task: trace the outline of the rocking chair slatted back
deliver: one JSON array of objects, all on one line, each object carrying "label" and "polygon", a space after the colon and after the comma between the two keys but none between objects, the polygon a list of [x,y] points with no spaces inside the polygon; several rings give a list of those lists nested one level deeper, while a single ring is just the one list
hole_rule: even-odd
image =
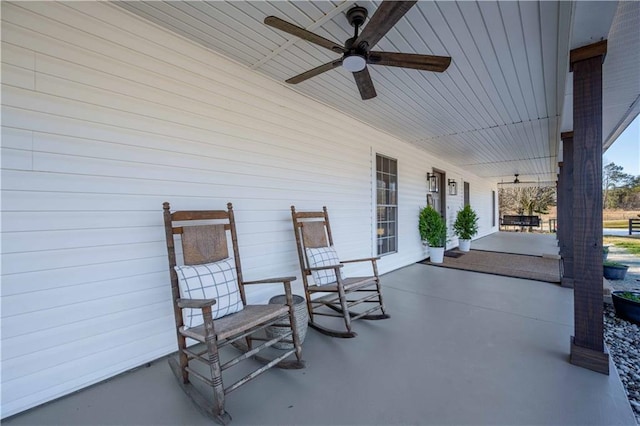
[{"label": "rocking chair slatted back", "polygon": [[313,248],[326,247],[332,244],[328,243],[331,238],[327,235],[325,223],[324,221],[317,221],[315,222],[302,222],[300,228],[302,235],[305,248]]},{"label": "rocking chair slatted back", "polygon": [[[244,305],[246,305],[246,296],[242,278],[242,267],[237,242],[237,236],[232,203],[227,203],[228,210],[188,211],[179,211],[169,214],[169,221],[174,222],[195,222],[191,224],[173,227],[172,233],[181,236],[182,255],[184,265],[195,265],[215,262],[229,257],[229,242],[230,240],[234,259],[241,298]],[[178,282],[177,276],[173,270],[171,277],[175,276],[175,285],[177,290]],[[177,261],[174,257],[172,266]],[[204,223],[216,222],[213,224],[202,224]]]},{"label": "rocking chair slatted back", "polygon": [[298,250],[301,264],[305,265],[304,272],[305,275],[310,275],[311,271],[307,268],[309,264],[305,248],[319,248],[333,246],[333,239],[331,234],[331,230],[328,218],[328,212],[325,205],[322,212],[296,212],[292,205],[292,214],[294,222],[294,226],[297,226],[296,233],[296,238],[298,242]]},{"label": "rocking chair slatted back", "polygon": [[[222,210],[209,210],[207,211],[180,211],[174,212],[171,216],[173,221],[177,222],[181,221],[202,220],[229,220],[229,212]],[[228,206],[232,203],[228,203],[227,207]]]},{"label": "rocking chair slatted back", "polygon": [[183,229],[182,236],[183,254],[185,265],[194,265],[214,262],[224,259],[228,257],[228,251],[225,225],[202,225],[200,226],[190,226]]}]

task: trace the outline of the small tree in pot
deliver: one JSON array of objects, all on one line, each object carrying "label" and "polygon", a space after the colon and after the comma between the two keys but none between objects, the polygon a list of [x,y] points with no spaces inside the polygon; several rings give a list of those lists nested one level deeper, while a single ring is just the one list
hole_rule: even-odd
[{"label": "small tree in pot", "polygon": [[434,263],[442,263],[444,254],[444,250],[446,243],[447,228],[444,220],[436,210],[432,206],[427,206],[420,211],[419,216],[419,230],[422,241],[427,243],[429,246],[430,261]]},{"label": "small tree in pot", "polygon": [[467,253],[470,249],[471,238],[478,233],[478,217],[475,211],[468,205],[458,211],[456,219],[453,225],[454,232],[459,238],[459,250]]}]

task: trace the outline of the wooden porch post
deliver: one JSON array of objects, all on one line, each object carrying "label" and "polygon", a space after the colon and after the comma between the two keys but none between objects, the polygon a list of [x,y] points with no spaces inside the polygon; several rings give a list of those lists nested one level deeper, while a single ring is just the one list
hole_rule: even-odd
[{"label": "wooden porch post", "polygon": [[605,348],[603,337],[603,284],[602,261],[602,65],[606,52],[607,40],[572,50],[570,54],[571,71],[573,71],[573,124],[574,128],[573,151],[573,226],[574,308],[575,335],[571,339],[570,363],[605,374],[609,374],[609,356]]},{"label": "wooden porch post", "polygon": [[563,144],[562,186],[563,185],[561,196],[564,202],[562,204],[562,221],[565,225],[561,225],[560,253],[562,257],[563,265],[563,276],[560,284],[564,287],[574,288],[574,271],[573,218],[573,214],[574,194],[573,190],[574,182],[574,161],[573,150],[574,145],[573,140],[574,136],[574,132],[562,132],[561,137]]},{"label": "wooden porch post", "polygon": [[[563,163],[558,161],[558,171],[556,183],[556,238],[558,247],[561,247],[561,231],[558,224],[562,222],[562,218],[563,200],[561,192],[563,187],[562,178],[562,173]],[[562,255],[561,248],[560,250],[560,255]]]}]

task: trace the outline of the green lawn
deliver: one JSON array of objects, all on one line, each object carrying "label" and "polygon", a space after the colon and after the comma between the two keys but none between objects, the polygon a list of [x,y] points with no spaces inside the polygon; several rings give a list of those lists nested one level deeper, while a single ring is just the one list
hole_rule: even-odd
[{"label": "green lawn", "polygon": [[622,236],[603,236],[603,245],[614,245],[626,249],[630,253],[635,255],[640,256],[640,238],[637,236],[630,236],[626,237]]},{"label": "green lawn", "polygon": [[609,220],[607,221],[603,221],[603,228],[616,229],[628,229],[628,220]]}]

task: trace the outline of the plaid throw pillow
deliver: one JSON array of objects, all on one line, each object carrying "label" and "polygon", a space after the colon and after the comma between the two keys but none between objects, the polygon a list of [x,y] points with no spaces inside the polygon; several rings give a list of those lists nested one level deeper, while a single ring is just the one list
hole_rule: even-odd
[{"label": "plaid throw pillow", "polygon": [[[216,262],[206,264],[174,267],[178,276],[180,297],[186,299],[216,299],[216,303],[212,307],[212,314],[214,319],[219,318],[244,309],[238,285],[235,263],[233,258],[227,258]],[[184,308],[183,313],[183,320],[186,329],[204,324],[204,320],[200,309]]]},{"label": "plaid throw pillow", "polygon": [[[333,246],[328,247],[314,248],[307,248],[306,251],[309,267],[317,267],[337,265],[340,264],[339,258]],[[334,269],[327,269],[325,270],[312,271],[312,275],[314,279],[315,284],[319,286],[335,283],[337,280]],[[342,275],[340,271],[340,276],[342,279]]]}]

